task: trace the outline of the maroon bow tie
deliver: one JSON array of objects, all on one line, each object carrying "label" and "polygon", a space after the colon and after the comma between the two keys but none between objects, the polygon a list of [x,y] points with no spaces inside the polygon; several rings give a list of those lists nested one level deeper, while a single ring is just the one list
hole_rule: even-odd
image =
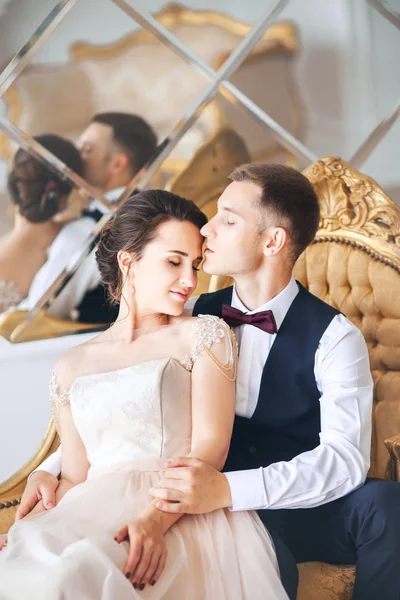
[{"label": "maroon bow tie", "polygon": [[252,325],[268,333],[273,334],[277,333],[277,328],[274,316],[271,310],[267,310],[252,314],[246,314],[239,310],[227,304],[222,304],[222,317],[230,327],[234,327],[246,324]]}]

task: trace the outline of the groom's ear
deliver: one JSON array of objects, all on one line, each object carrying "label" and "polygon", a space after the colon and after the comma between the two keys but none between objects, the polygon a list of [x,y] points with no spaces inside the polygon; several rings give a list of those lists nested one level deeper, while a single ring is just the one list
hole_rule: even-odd
[{"label": "groom's ear", "polygon": [[289,238],[288,233],[285,228],[281,227],[272,227],[265,231],[264,247],[263,250],[265,256],[269,257],[277,255],[289,242]]}]

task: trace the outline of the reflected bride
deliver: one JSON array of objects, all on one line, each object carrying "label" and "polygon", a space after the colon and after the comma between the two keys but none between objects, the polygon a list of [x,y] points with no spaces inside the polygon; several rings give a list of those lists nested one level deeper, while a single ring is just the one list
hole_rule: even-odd
[{"label": "reflected bride", "polygon": [[162,476],[160,459],[183,455],[200,458],[221,470],[228,452],[233,423],[235,402],[236,347],[233,333],[220,318],[208,315],[188,318],[182,315],[184,304],[196,286],[202,243],[201,229],[207,218],[193,203],[166,191],[144,191],[128,199],[103,233],[96,256],[102,277],[112,299],[120,303],[118,319],[109,329],[89,341],[68,351],[57,363],[51,383],[51,403],[62,444],[62,474],[56,494],[56,507],[46,511],[40,502],[29,516],[13,524],[0,557],[0,598],[23,600],[29,595],[40,598],[74,600],[81,598],[96,600],[144,598],[155,599],[228,600],[287,599],[279,578],[272,541],[255,513],[218,510],[206,515],[172,515],[159,512],[148,491]]},{"label": "reflected bride", "polygon": [[[63,227],[62,223],[56,221],[56,216],[64,210],[72,187],[69,183],[20,148],[16,153],[8,180],[8,190],[16,211],[14,228],[0,242],[0,313],[20,303],[28,294],[35,275],[52,256],[52,244]],[[47,134],[33,138],[47,150],[51,152],[77,174],[82,175],[83,165],[79,152],[71,142],[57,135]],[[64,225],[69,231],[70,244],[69,252],[75,251],[72,242],[75,235],[75,229],[82,225],[71,224]]]}]

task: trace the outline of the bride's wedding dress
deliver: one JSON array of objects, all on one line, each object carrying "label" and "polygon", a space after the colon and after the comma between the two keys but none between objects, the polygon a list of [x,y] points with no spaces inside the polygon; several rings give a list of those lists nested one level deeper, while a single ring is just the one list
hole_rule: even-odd
[{"label": "bride's wedding dress", "polygon": [[184,515],[166,534],[168,554],[165,570],[154,587],[148,585],[143,591],[135,590],[121,572],[127,560],[128,542],[118,544],[113,537],[120,528],[137,517],[150,502],[149,489],[161,476],[158,471],[160,458],[188,455],[191,444],[191,367],[206,345],[208,349],[225,335],[226,329],[217,317],[203,316],[198,319],[192,354],[181,363],[171,358],[156,359],[110,372],[79,377],[68,392],[58,395],[53,381],[53,401],[55,405],[70,402],[74,421],[86,448],[91,467],[86,481],[68,491],[55,508],[18,522],[10,529],[7,546],[0,554],[0,600],[62,600],[131,600],[137,598],[153,600],[287,600],[286,595],[280,582],[274,549],[268,533],[255,513],[221,510],[205,515]]}]

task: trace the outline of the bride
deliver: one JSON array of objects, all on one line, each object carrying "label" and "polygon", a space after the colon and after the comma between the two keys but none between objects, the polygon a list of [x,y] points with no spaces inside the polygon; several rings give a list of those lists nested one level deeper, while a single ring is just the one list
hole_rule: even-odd
[{"label": "bride", "polygon": [[56,496],[56,507],[46,511],[40,502],[29,516],[15,523],[8,533],[8,542],[0,554],[0,599],[23,600],[29,597],[51,600],[121,600],[138,598],[172,600],[228,600],[287,599],[279,578],[272,541],[255,513],[219,511],[205,515],[173,515],[160,512],[148,492],[161,476],[162,459],[182,455],[200,458],[221,470],[227,456],[234,418],[236,355],[234,336],[225,323],[215,316],[182,317],[184,304],[196,285],[202,246],[201,228],[207,219],[193,203],[163,190],[141,192],[127,200],[103,233],[96,255],[103,281],[113,300],[121,303],[117,320],[106,332],[69,351],[57,362],[51,382],[51,403],[62,445],[62,473]]}]

